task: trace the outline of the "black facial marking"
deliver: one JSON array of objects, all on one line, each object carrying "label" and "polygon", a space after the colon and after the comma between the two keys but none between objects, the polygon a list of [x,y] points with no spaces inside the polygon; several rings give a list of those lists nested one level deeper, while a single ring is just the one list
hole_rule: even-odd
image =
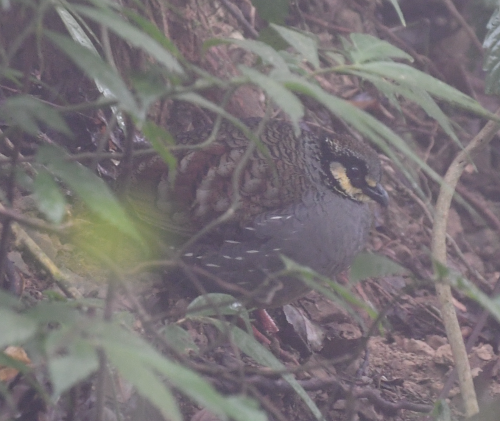
[{"label": "black facial marking", "polygon": [[321,162],[326,184],[342,194],[346,195],[346,192],[344,192],[338,182],[331,173],[330,166],[332,162],[337,162],[344,166],[347,175],[351,183],[354,187],[361,188],[366,187],[366,176],[368,172],[366,163],[361,159],[355,156],[353,152],[348,148],[339,147],[339,145],[333,142],[326,136],[323,141],[320,143],[322,151],[321,158]]},{"label": "black facial marking", "polygon": [[366,186],[366,180],[367,170],[365,162],[353,157],[346,157],[345,160],[341,158],[337,161],[343,164],[346,169],[346,173],[351,183],[354,187],[361,188]]}]

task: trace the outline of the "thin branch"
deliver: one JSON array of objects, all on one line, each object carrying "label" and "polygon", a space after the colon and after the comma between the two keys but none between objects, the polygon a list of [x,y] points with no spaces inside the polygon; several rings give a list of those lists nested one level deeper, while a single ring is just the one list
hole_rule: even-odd
[{"label": "thin branch", "polygon": [[[436,205],[435,220],[433,228],[432,247],[432,258],[446,267],[447,258],[446,249],[446,230],[449,211],[455,188],[462,173],[469,160],[470,154],[487,144],[493,137],[500,127],[498,123],[489,121],[484,127],[464,149],[458,153],[444,177],[444,182],[441,186]],[[436,289],[441,305],[441,313],[451,347],[458,373],[461,393],[464,401],[465,410],[468,417],[476,414],[479,410],[466,351],[452,299],[451,289],[449,285],[439,281],[436,285]],[[500,109],[496,111],[496,116],[500,116]]]},{"label": "thin branch", "polygon": [[39,219],[27,217],[11,209],[7,209],[0,204],[0,216],[11,219],[12,220],[30,228],[38,230],[45,232],[57,234],[62,234],[68,231],[69,228],[73,228],[75,225],[72,223],[57,225],[49,224]]},{"label": "thin branch", "polygon": [[466,31],[474,46],[481,55],[483,55],[483,47],[476,34],[469,24],[465,20],[464,18],[456,8],[452,0],[443,0],[443,2],[452,16],[456,19],[465,31]]},{"label": "thin branch", "polygon": [[243,27],[247,35],[254,39],[258,38],[259,34],[250,24],[245,18],[240,10],[233,4],[227,0],[219,0],[224,6],[236,19]]}]

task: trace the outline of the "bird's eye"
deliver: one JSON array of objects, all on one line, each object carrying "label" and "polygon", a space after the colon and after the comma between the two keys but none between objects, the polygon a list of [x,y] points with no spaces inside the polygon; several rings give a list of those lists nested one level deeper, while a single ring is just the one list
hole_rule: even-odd
[{"label": "bird's eye", "polygon": [[350,178],[359,178],[361,175],[361,169],[357,166],[353,165],[348,169],[348,173]]},{"label": "bird's eye", "polygon": [[352,164],[346,167],[346,173],[352,185],[356,187],[361,187],[364,183],[364,177],[365,173],[364,169],[360,166],[356,164]]}]

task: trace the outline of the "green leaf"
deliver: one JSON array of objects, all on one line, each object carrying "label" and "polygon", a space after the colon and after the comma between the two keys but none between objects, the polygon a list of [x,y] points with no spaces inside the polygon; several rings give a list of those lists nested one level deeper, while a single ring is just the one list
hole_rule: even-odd
[{"label": "green leaf", "polygon": [[258,143],[258,139],[256,139],[251,130],[248,130],[248,127],[237,118],[230,114],[221,107],[206,99],[200,95],[192,92],[174,95],[174,98],[180,100],[195,104],[201,107],[211,111],[221,116],[226,119],[233,124],[236,128],[240,129],[247,138]]},{"label": "green leaf", "polygon": [[257,10],[258,13],[261,18],[269,22],[280,24],[284,23],[285,19],[288,14],[289,0],[252,0],[252,3]]},{"label": "green leaf", "polygon": [[294,30],[291,30],[285,27],[273,24],[270,25],[274,30],[278,32],[281,37],[292,47],[297,51],[307,60],[312,64],[315,69],[319,68],[320,64],[318,54],[318,48],[316,40],[311,37]]},{"label": "green leaf", "polygon": [[282,52],[286,50],[289,46],[289,44],[274,30],[269,26],[263,28],[259,31],[259,35],[257,40],[262,42],[268,45],[277,51]]},{"label": "green leaf", "polygon": [[140,30],[127,22],[118,14],[108,9],[97,10],[86,6],[78,6],[74,5],[73,8],[78,12],[104,26],[108,28],[120,37],[128,42],[135,47],[140,49],[149,54],[159,62],[163,64],[169,71],[181,75],[185,72],[182,67],[174,56],[159,43],[145,32]]},{"label": "green leaf", "polygon": [[360,253],[355,258],[351,266],[350,275],[350,282],[357,282],[368,278],[377,277],[381,277],[397,275],[404,275],[408,273],[406,269],[395,262],[383,256],[369,253]]},{"label": "green leaf", "polygon": [[26,341],[36,333],[37,329],[37,321],[29,317],[15,312],[3,307],[0,307],[0,347],[2,348],[11,345],[19,344]]},{"label": "green leaf", "polygon": [[434,261],[435,274],[437,275],[437,281],[449,283],[453,287],[457,289],[470,298],[477,302],[485,309],[500,323],[500,296],[497,295],[495,298],[491,298],[471,282],[465,278],[459,273],[450,269],[438,262]]},{"label": "green leaf", "polygon": [[210,293],[208,294],[202,295],[196,298],[190,303],[186,309],[187,317],[195,317],[219,315],[239,315],[246,310],[239,301],[229,294],[217,293]]},{"label": "green leaf", "polygon": [[496,8],[487,25],[488,32],[486,34],[483,46],[486,50],[484,60],[483,68],[487,73],[485,83],[485,91],[489,94],[500,94],[500,8]]},{"label": "green leaf", "polygon": [[362,71],[368,73],[391,79],[400,84],[424,89],[434,97],[441,99],[451,104],[472,112],[480,116],[490,119],[497,120],[495,116],[480,105],[477,101],[445,83],[416,69],[404,64],[391,62],[373,62],[360,65],[344,66],[348,73],[350,66],[354,70]]},{"label": "green leaf", "polygon": [[248,331],[251,331],[250,317],[246,308],[231,295],[219,293],[208,293],[200,296],[194,299],[188,306],[186,310],[186,318],[193,318],[205,316],[223,316],[227,315],[234,316],[238,316],[242,318]]},{"label": "green leaf", "polygon": [[[203,320],[213,324],[222,332],[230,331],[234,342],[243,352],[252,358],[258,363],[275,370],[280,371],[286,370],[286,367],[267,349],[250,335],[241,329],[233,325],[213,319],[205,318]],[[292,374],[282,374],[283,379],[287,381],[295,391],[307,405],[317,420],[325,420],[319,409]]]},{"label": "green leaf", "polygon": [[55,323],[63,325],[75,325],[81,316],[72,306],[80,306],[82,302],[80,299],[77,303],[76,301],[70,302],[44,302],[40,303],[26,311],[26,316],[31,318],[40,324]]},{"label": "green leaf", "polygon": [[57,5],[56,10],[65,26],[72,39],[81,45],[92,51],[95,55],[99,56],[98,52],[94,45],[81,25],[71,14],[66,8]]},{"label": "green leaf", "polygon": [[177,164],[177,160],[167,147],[170,145],[175,145],[175,140],[169,132],[149,120],[147,120],[142,127],[141,130],[145,137],[151,144],[154,149],[167,164],[169,168],[169,171],[175,171]]},{"label": "green leaf", "polygon": [[61,222],[65,214],[66,208],[66,201],[57,184],[54,180],[53,176],[43,169],[36,175],[33,185],[34,196],[40,211],[46,216],[48,220],[57,224]]},{"label": "green leaf", "polygon": [[443,129],[461,148],[463,147],[453,129],[449,119],[439,107],[428,92],[420,87],[413,84],[401,84],[393,82],[377,75],[369,74],[365,72],[352,71],[350,74],[357,76],[372,83],[378,89],[384,94],[394,103],[397,95],[403,96],[421,107],[427,114],[431,118],[435,119]]},{"label": "green leaf", "polygon": [[125,211],[103,180],[91,172],[90,170],[78,163],[65,160],[64,153],[57,147],[45,145],[39,148],[37,155],[37,162],[46,166],[49,171],[60,179],[70,187],[81,199],[88,207],[100,217],[124,233],[134,238],[142,244],[144,243],[140,235],[136,230],[133,223],[127,215]]},{"label": "green leaf", "polygon": [[203,44],[203,51],[215,45],[222,44],[234,44],[259,56],[263,62],[274,67],[279,73],[285,75],[290,73],[287,64],[279,53],[275,49],[260,41],[250,40],[224,39],[210,39]]},{"label": "green leaf", "polygon": [[109,65],[105,62],[97,55],[87,48],[78,44],[69,38],[53,32],[45,30],[45,36],[60,49],[90,78],[109,90],[112,95],[119,101],[119,107],[135,116],[140,116],[139,110],[132,94],[119,74]]},{"label": "green leaf", "polygon": [[[249,405],[247,401],[228,399],[219,394],[209,383],[196,373],[175,362],[168,359],[161,355],[147,343],[127,332],[113,325],[106,325],[102,324],[98,327],[101,329],[100,335],[101,345],[112,362],[127,372],[126,376],[133,385],[135,376],[141,376],[141,394],[148,393],[148,381],[144,380],[147,376],[150,381],[156,384],[148,370],[165,376],[169,383],[186,395],[193,399],[199,404],[206,407],[209,411],[225,419],[230,417],[238,421],[266,421],[265,413],[256,409],[254,405]],[[141,370],[148,373],[148,374],[141,373]],[[143,397],[149,398],[147,394]]]},{"label": "green leaf", "polygon": [[139,26],[141,30],[152,38],[156,41],[162,46],[176,57],[181,57],[181,54],[177,47],[170,39],[166,37],[164,33],[151,21],[138,14],[132,10],[126,8],[122,8],[121,12],[135,22]]},{"label": "green leaf", "polygon": [[98,369],[99,364],[95,348],[90,344],[88,340],[81,337],[77,337],[66,344],[65,351],[65,355],[50,358],[48,362],[48,366],[51,382],[53,389],[53,396],[56,398],[76,384],[85,379]]},{"label": "green leaf", "polygon": [[73,138],[73,134],[60,114],[55,109],[35,98],[30,96],[19,95],[3,100],[0,105],[0,118],[5,124],[18,126],[24,131],[36,137],[42,129],[43,131],[43,125],[50,127],[55,130],[68,136]]},{"label": "green leaf", "polygon": [[350,46],[344,42],[344,46],[348,53],[352,62],[355,64],[360,64],[375,61],[386,61],[394,58],[407,60],[413,63],[413,57],[400,49],[387,42],[368,34],[357,33],[353,33],[349,35],[353,46]]},{"label": "green leaf", "polygon": [[165,82],[164,75],[160,74],[161,70],[157,67],[153,67],[147,70],[149,71],[139,72],[131,72],[129,79],[136,97],[136,103],[139,105],[140,113],[137,117],[137,122],[135,123],[139,126],[143,122],[147,120],[147,113],[151,105],[158,101],[163,96],[168,93],[168,88]]},{"label": "green leaf", "polygon": [[147,399],[160,410],[165,418],[174,421],[182,421],[182,417],[175,398],[167,385],[163,383],[150,367],[141,360],[137,349],[129,349],[118,344],[106,343],[105,347],[106,353],[111,363],[119,370],[120,374],[132,384],[143,397]]},{"label": "green leaf", "polygon": [[302,104],[297,97],[282,85],[271,78],[253,69],[240,65],[238,68],[242,74],[249,78],[250,81],[264,90],[268,95],[276,104],[281,109],[290,116],[291,121],[294,126],[296,133],[299,133],[300,129],[298,124],[300,120],[304,115],[304,109]]},{"label": "green leaf", "polygon": [[285,269],[288,274],[292,274],[297,277],[308,286],[312,289],[320,293],[327,298],[336,303],[358,319],[358,314],[352,310],[352,307],[363,309],[374,320],[377,316],[376,312],[345,287],[327,277],[321,275],[316,272],[307,266],[303,266],[284,256],[280,256],[285,265]]},{"label": "green leaf", "polygon": [[393,6],[396,11],[402,25],[402,26],[406,27],[406,22],[403,14],[399,5],[398,0],[389,0]]},{"label": "green leaf", "polygon": [[[100,56],[97,50],[82,26],[83,24],[86,30],[93,35],[93,33],[83,20],[81,24],[76,20],[66,8],[60,6],[56,6],[56,10],[70,35],[73,40],[87,49],[98,57]],[[97,88],[106,99],[114,100],[115,97],[108,87],[101,84],[99,80],[93,80]],[[119,124],[123,131],[125,129],[125,123],[121,114],[116,106],[111,106],[111,110],[116,117]]]},{"label": "green leaf", "polygon": [[188,354],[190,351],[199,352],[199,348],[195,343],[191,335],[185,330],[181,327],[175,324],[168,324],[163,328],[161,332],[171,347],[181,354]]}]

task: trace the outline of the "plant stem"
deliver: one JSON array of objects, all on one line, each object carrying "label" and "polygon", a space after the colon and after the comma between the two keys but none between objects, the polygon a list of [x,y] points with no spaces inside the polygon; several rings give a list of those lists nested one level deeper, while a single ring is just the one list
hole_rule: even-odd
[{"label": "plant stem", "polygon": [[[457,155],[444,176],[444,182],[441,186],[436,205],[432,239],[432,258],[446,267],[446,231],[448,215],[455,188],[462,173],[469,160],[471,152],[476,151],[487,144],[493,137],[500,127],[498,123],[489,121],[467,146]],[[451,289],[448,284],[440,282],[435,285],[440,302],[442,316],[458,373],[460,387],[467,418],[479,412],[478,405],[467,355],[452,299]],[[495,116],[500,116],[500,109],[498,109]]]}]

